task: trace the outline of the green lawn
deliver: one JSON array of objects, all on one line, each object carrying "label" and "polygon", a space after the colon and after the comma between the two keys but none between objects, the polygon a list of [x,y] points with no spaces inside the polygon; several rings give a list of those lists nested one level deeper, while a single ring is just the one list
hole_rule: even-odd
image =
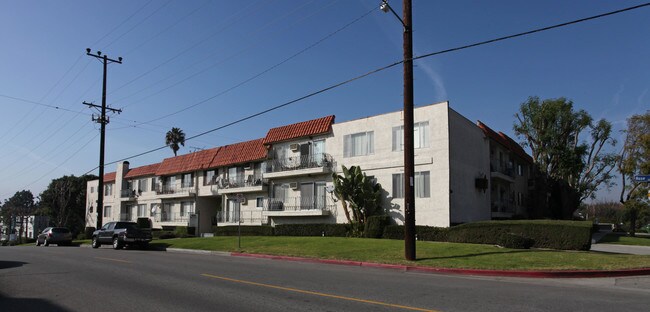
[{"label": "green lawn", "polygon": [[[650,256],[622,255],[593,252],[542,250],[515,250],[486,245],[430,242],[417,242],[417,261],[412,262],[404,260],[404,242],[400,240],[325,237],[265,237],[243,236],[241,252],[329,259],[363,261],[380,263],[403,264],[445,268],[462,268],[508,270],[569,270],[573,269],[590,270],[601,270],[639,268],[650,268]],[[151,246],[221,251],[237,251],[237,237],[215,237],[211,238],[194,238],[159,240],[152,242]]]},{"label": "green lawn", "polygon": [[646,246],[650,246],[650,236],[643,236],[631,237],[622,235],[614,234],[609,234],[599,241],[601,243],[618,244],[623,245]]}]

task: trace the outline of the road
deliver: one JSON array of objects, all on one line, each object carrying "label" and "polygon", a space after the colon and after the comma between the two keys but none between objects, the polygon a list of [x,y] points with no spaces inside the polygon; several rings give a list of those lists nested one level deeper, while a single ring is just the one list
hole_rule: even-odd
[{"label": "road", "polygon": [[75,247],[0,247],[0,311],[177,311],[474,311],[647,311],[650,295],[650,277],[638,277],[594,279],[532,279],[481,277],[405,272],[396,270],[213,255],[134,250],[113,250],[106,246],[99,249]]}]

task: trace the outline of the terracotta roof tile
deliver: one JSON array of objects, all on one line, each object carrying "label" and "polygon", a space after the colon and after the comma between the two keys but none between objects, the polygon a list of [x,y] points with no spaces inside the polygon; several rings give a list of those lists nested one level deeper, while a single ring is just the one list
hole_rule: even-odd
[{"label": "terracotta roof tile", "polygon": [[131,169],[130,169],[124,177],[125,178],[132,178],[146,176],[154,175],[161,164],[162,163],[155,163],[157,164],[152,164]]},{"label": "terracotta roof tile", "polygon": [[516,154],[523,159],[529,163],[533,163],[533,160],[531,156],[527,154],[521,146],[508,136],[501,132],[496,132],[480,121],[477,122],[478,127],[482,129],[485,134],[492,139]]},{"label": "terracotta roof tile", "polygon": [[265,159],[267,156],[267,150],[263,143],[263,138],[224,146],[222,146],[216,156],[209,165],[208,168],[213,168],[243,163]]},{"label": "terracotta roof tile", "polygon": [[210,149],[165,159],[163,161],[155,172],[155,174],[159,176],[196,171],[207,168],[218,152],[220,148],[214,148]]},{"label": "terracotta roof tile", "polygon": [[335,116],[333,115],[328,116],[316,119],[270,129],[263,141],[264,145],[288,140],[296,138],[315,135],[327,133],[331,131],[331,127],[334,122]]},{"label": "terracotta roof tile", "polygon": [[112,172],[104,174],[104,177],[103,182],[114,182],[116,179],[116,172]]}]

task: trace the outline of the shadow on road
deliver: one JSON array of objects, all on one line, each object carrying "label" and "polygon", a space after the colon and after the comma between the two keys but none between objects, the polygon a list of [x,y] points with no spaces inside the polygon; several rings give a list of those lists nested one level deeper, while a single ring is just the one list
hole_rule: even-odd
[{"label": "shadow on road", "polygon": [[20,267],[29,263],[17,261],[0,261],[0,269],[5,269],[9,268]]},{"label": "shadow on road", "polygon": [[9,298],[1,294],[0,295],[0,307],[2,311],[17,311],[26,312],[35,311],[42,312],[40,311],[57,312],[65,312],[69,311],[47,300],[35,298]]}]

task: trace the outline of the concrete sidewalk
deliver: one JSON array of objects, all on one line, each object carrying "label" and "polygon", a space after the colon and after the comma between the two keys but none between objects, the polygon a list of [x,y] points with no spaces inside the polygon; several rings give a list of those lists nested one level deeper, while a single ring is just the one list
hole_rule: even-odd
[{"label": "concrete sidewalk", "polygon": [[591,251],[595,251],[613,253],[631,254],[638,255],[650,255],[650,247],[644,246],[634,246],[614,244],[592,244]]}]

